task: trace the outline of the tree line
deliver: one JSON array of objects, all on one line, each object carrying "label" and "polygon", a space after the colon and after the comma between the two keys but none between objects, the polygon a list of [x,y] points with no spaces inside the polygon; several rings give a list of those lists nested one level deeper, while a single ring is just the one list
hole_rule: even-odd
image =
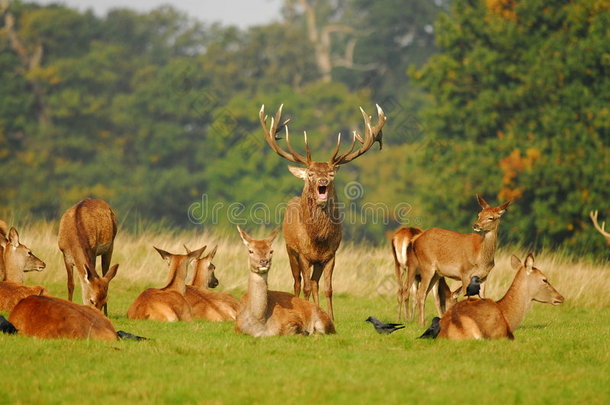
[{"label": "tree line", "polygon": [[561,246],[581,252],[603,252],[604,244],[587,220],[589,210],[600,209],[600,220],[609,216],[610,77],[609,8],[605,1],[581,0],[568,3],[558,1],[456,0],[450,4],[443,1],[285,0],[281,21],[244,29],[216,24],[204,24],[167,5],[146,13],[117,8],[102,17],[61,6],[4,0],[0,7],[0,211],[11,216],[56,219],[70,205],[87,196],[108,200],[129,228],[143,221],[164,221],[167,226],[221,228],[240,222],[280,223],[283,206],[303,185],[288,172],[285,163],[265,144],[258,119],[260,105],[273,112],[283,103],[295,147],[303,148],[301,133],[307,131],[315,160],[328,160],[339,131],[345,136],[363,125],[358,106],[374,116],[377,102],[389,118],[384,131],[384,148],[342,168],[337,180],[347,238],[385,243],[385,234],[401,224],[424,227],[439,226],[467,233],[477,211],[476,192],[495,202],[515,199],[500,238],[502,242],[523,243],[534,248]]}]

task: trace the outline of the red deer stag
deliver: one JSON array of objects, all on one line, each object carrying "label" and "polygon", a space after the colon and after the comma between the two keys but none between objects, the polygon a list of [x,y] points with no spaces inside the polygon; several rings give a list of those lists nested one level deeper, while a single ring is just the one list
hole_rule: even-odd
[{"label": "red deer stag", "polygon": [[[497,207],[492,207],[481,197],[477,195],[477,199],[482,209],[478,214],[478,218],[473,227],[475,231],[484,233],[482,235],[474,233],[464,234],[440,228],[430,228],[417,237],[408,250],[408,267],[407,286],[411,285],[418,275],[420,280],[416,298],[419,315],[419,325],[424,327],[425,317],[425,299],[430,290],[439,277],[448,277],[462,282],[462,286],[453,294],[455,299],[468,285],[473,275],[479,276],[484,282],[494,265],[494,258],[497,242],[498,229],[501,217],[511,203],[511,200]],[[406,300],[410,297],[408,288],[405,292]]]},{"label": "red deer stag", "polygon": [[606,240],[608,246],[610,246],[610,233],[605,230],[605,221],[602,222],[601,227],[598,223],[598,212],[597,210],[595,211],[591,211],[590,213],[590,217],[595,228]]},{"label": "red deer stag", "polygon": [[[68,300],[72,301],[74,287],[73,270],[75,266],[80,278],[83,304],[92,306],[98,309],[102,308],[107,316],[107,298],[109,282],[115,277],[118,266],[110,267],[114,241],[117,231],[116,217],[111,208],[104,200],[84,199],[67,210],[61,218],[59,226],[58,243],[59,248],[62,252],[67,273]],[[97,255],[101,255],[102,277],[95,271]]]},{"label": "red deer stag", "polygon": [[[305,140],[306,156],[299,154],[290,145],[287,120],[280,125],[283,105],[277,111],[268,128],[263,104],[259,113],[260,122],[265,134],[265,138],[270,147],[280,156],[291,162],[305,165],[305,168],[288,166],[291,173],[305,182],[301,196],[293,198],[289,201],[283,222],[283,230],[292,273],[294,280],[294,293],[298,298],[301,288],[301,276],[304,284],[303,289],[306,300],[313,294],[314,302],[319,305],[319,296],[318,291],[320,278],[324,273],[325,291],[330,318],[334,319],[332,300],[332,277],[335,261],[335,255],[342,238],[342,229],[338,204],[334,183],[334,177],[340,166],[353,160],[368,151],[376,141],[382,148],[382,131],[386,118],[381,108],[377,105],[378,121],[376,125],[371,126],[371,118],[360,108],[364,119],[365,129],[364,139],[354,131],[351,146],[345,153],[339,154],[340,142],[341,138],[339,133],[336,147],[330,159],[326,162],[316,162],[312,160],[305,132]],[[288,152],[282,149],[277,142],[277,132],[279,127],[284,127],[286,131],[286,144]],[[356,139],[362,145],[355,151]],[[309,271],[313,265],[313,272]]]},{"label": "red deer stag", "polygon": [[506,338],[513,339],[513,333],[522,322],[533,301],[558,305],[563,303],[564,299],[549,282],[547,278],[539,269],[535,268],[533,255],[529,253],[523,265],[518,257],[512,256],[511,263],[516,272],[513,282],[502,299],[496,301],[489,299],[469,298],[453,305],[442,317],[440,321],[440,331],[437,337],[452,339],[475,339]]},{"label": "red deer stag", "polygon": [[[217,250],[216,246],[211,252],[200,258],[194,260],[194,275],[191,284],[186,286],[186,290],[185,297],[191,308],[192,318],[214,321],[235,321],[239,306],[239,301],[229,293],[208,291],[208,288],[214,288],[219,284],[218,280],[215,276],[215,267],[212,262]],[[189,254],[190,250],[184,246]]]},{"label": "red deer stag", "polygon": [[31,295],[47,295],[48,291],[44,287],[38,286],[30,286],[22,284],[24,271],[40,271],[45,268],[45,263],[36,257],[29,248],[19,241],[19,235],[15,229],[11,227],[8,241],[5,236],[5,229],[0,229],[0,261],[2,265],[2,274],[5,274],[4,281],[0,281],[0,311],[9,313],[20,300]]},{"label": "red deer stag", "polygon": [[335,333],[335,329],[332,321],[328,315],[316,304],[288,293],[268,290],[267,278],[271,265],[273,252],[272,243],[280,228],[273,231],[267,238],[260,240],[253,239],[238,226],[240,235],[249,252],[249,263],[250,275],[248,285],[248,291],[242,298],[239,312],[236,319],[235,328],[238,333],[245,333],[256,337],[298,334],[310,335],[314,333],[325,334]]},{"label": "red deer stag", "polygon": [[[398,320],[401,321],[404,313],[407,319],[411,319],[415,306],[415,300],[413,300],[413,308],[409,308],[409,303],[405,291],[409,289],[414,298],[419,282],[417,276],[412,285],[407,286],[407,252],[408,248],[413,242],[424,230],[416,227],[400,227],[394,234],[391,241],[392,250],[395,266],[395,272],[397,284]],[[450,289],[443,276],[432,289],[435,297],[435,302],[439,313],[445,313],[445,308],[456,302]]]},{"label": "red deer stag", "polygon": [[168,279],[166,286],[160,289],[154,288],[150,288],[142,292],[136,299],[129,308],[127,314],[129,319],[150,319],[169,322],[180,321],[192,321],[192,316],[190,307],[184,296],[186,291],[186,286],[185,281],[190,263],[201,255],[207,246],[205,246],[197,250],[191,252],[186,255],[172,254],[160,249],[155,248],[163,259],[167,261],[169,266]]}]

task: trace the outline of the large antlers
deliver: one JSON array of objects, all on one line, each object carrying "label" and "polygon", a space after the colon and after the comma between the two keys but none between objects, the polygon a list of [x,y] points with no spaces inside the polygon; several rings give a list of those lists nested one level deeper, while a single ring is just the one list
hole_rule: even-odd
[{"label": "large antlers", "polygon": [[[280,124],[283,103],[271,119],[270,127],[267,129],[267,121],[268,117],[264,111],[264,105],[260,108],[259,115],[261,125],[265,133],[265,138],[270,147],[278,154],[284,158],[292,162],[308,165],[312,162],[311,155],[307,140],[307,132],[304,133],[304,140],[306,151],[306,156],[304,157],[292,148],[289,141],[289,134],[287,124],[291,119],[287,119]],[[333,154],[328,163],[336,166],[347,163],[368,151],[375,142],[379,142],[380,150],[383,146],[382,135],[382,129],[387,119],[383,111],[379,105],[377,105],[378,120],[376,126],[371,126],[371,116],[367,115],[361,107],[360,110],[364,118],[365,130],[364,139],[354,130],[350,148],[345,153],[338,155],[341,142],[341,134],[338,135],[337,144]],[[282,149],[277,142],[278,138],[276,133],[285,127],[286,137],[286,144],[288,152]],[[361,144],[360,148],[354,151],[356,140]]]},{"label": "large antlers", "polygon": [[603,235],[606,239],[609,245],[610,245],[610,233],[606,232],[605,229],[605,222],[606,221],[602,222],[601,227],[600,226],[597,219],[598,215],[598,211],[596,209],[595,211],[591,211],[589,215],[591,219],[596,230]]},{"label": "large antlers", "polygon": [[[387,119],[383,111],[379,105],[377,105],[378,121],[374,127],[371,126],[371,116],[367,115],[365,111],[360,107],[360,110],[364,118],[365,130],[364,140],[355,130],[353,133],[352,143],[350,149],[343,154],[337,156],[340,145],[340,134],[339,134],[336,148],[329,162],[335,165],[341,165],[349,162],[368,151],[375,142],[379,142],[380,148],[381,149],[383,145],[382,136],[382,129]],[[356,139],[361,143],[360,149],[353,151]]]},{"label": "large antlers", "polygon": [[[278,127],[281,118],[283,103],[277,111],[274,117],[271,118],[271,124],[269,129],[266,127],[267,117],[264,113],[264,105],[262,105],[259,114],[261,125],[265,133],[265,138],[270,147],[278,154],[282,157],[292,162],[308,165],[311,163],[311,155],[307,140],[307,136],[306,131],[304,135],[306,151],[306,157],[304,157],[292,148],[289,141],[289,134],[287,124],[291,119],[287,119]],[[277,131],[283,128],[285,128],[286,136],[286,142],[289,152],[287,152],[280,148],[276,140],[281,139],[276,136]]]}]

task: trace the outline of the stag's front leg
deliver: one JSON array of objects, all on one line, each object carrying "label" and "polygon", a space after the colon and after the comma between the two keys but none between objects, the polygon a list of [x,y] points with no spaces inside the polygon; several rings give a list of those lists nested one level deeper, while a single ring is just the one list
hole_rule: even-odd
[{"label": "stag's front leg", "polygon": [[332,301],[333,290],[332,287],[332,277],[334,269],[335,259],[334,257],[325,264],[323,270],[325,286],[325,294],[327,302],[328,311],[328,315],[329,315],[332,321],[334,321],[334,315]]},{"label": "stag's front leg", "polygon": [[298,254],[295,250],[287,249],[288,256],[292,274],[294,282],[294,295],[299,298],[301,291],[301,271]]}]

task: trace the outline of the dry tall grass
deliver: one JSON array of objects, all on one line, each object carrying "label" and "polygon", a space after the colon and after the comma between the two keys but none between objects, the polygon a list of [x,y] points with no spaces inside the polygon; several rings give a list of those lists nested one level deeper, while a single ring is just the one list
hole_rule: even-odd
[{"label": "dry tall grass", "polygon": [[[206,245],[210,248],[217,244],[219,248],[215,259],[216,275],[221,283],[218,289],[238,293],[245,291],[248,277],[246,250],[237,233],[181,232],[161,232],[148,230],[136,235],[120,230],[115,241],[115,249],[112,262],[120,264],[118,275],[111,283],[111,288],[119,283],[128,288],[158,287],[163,285],[167,274],[167,266],[152,246],[156,246],[173,253],[184,252],[183,243],[191,249]],[[389,243],[383,248],[344,243],[337,254],[333,283],[334,294],[348,294],[356,296],[378,295],[387,299],[389,305],[394,305],[396,286],[392,258]],[[610,263],[601,261],[597,263],[552,252],[544,252],[536,257],[536,266],[546,274],[553,285],[566,297],[566,305],[581,307],[600,308],[610,308]],[[56,284],[65,283],[66,277],[62,256],[57,246],[57,223],[37,223],[21,227],[17,224],[22,240],[39,257],[48,264],[43,273],[26,273],[26,284]],[[527,252],[502,247],[496,255],[496,265],[489,277],[486,295],[495,299],[500,298],[509,286],[514,273],[510,265],[510,255],[515,252],[522,260]],[[279,238],[276,242],[274,261],[269,277],[271,289],[292,292],[292,278],[283,240]],[[266,232],[262,230],[252,234],[262,236]],[[452,288],[458,287],[453,281]]]}]

